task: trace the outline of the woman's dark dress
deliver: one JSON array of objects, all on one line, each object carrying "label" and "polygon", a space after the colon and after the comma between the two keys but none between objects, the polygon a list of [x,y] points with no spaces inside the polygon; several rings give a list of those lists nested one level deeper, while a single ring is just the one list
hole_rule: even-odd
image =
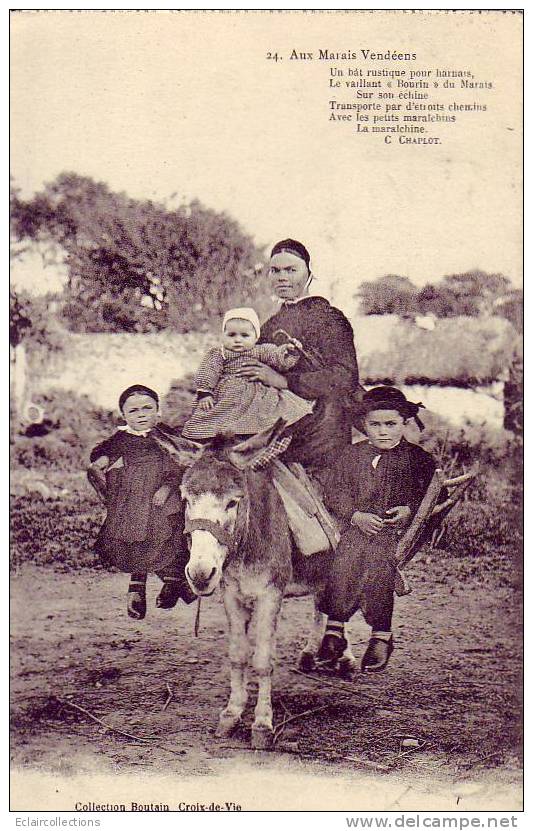
[{"label": "woman's dark dress", "polygon": [[[107,485],[107,517],[100,531],[94,547],[104,563],[129,573],[152,572],[167,576],[181,574],[189,556],[183,534],[183,510],[179,492],[182,471],[156,442],[151,431],[146,436],[117,431],[114,435],[94,448],[90,456],[91,462],[104,455],[109,457],[111,464],[121,458],[124,466],[111,469],[106,475]],[[155,492],[163,485],[170,487],[170,495],[162,507],[155,506],[152,501]]]},{"label": "woman's dark dress", "polygon": [[331,306],[326,299],[319,297],[306,297],[295,303],[287,303],[263,325],[261,332],[261,342],[283,343],[287,340],[282,336],[274,336],[277,330],[281,329],[300,341],[305,350],[319,353],[323,367],[318,369],[312,366],[307,359],[302,357],[296,366],[285,373],[289,389],[297,395],[309,400],[317,399],[313,413],[300,421],[294,433],[291,445],[283,457],[285,461],[298,461],[315,474],[327,467],[332,456],[341,448],[351,444],[351,424],[346,408],[347,399],[357,392],[359,378],[352,326],[341,311]]}]

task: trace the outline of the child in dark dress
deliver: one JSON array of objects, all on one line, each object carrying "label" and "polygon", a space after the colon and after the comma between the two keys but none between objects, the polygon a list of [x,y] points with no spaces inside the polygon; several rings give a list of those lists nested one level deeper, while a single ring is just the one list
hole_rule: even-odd
[{"label": "child in dark dress", "polygon": [[394,556],[399,535],[416,512],[426,492],[436,467],[433,458],[420,447],[406,440],[403,434],[406,419],[414,418],[420,428],[424,427],[417,416],[420,405],[409,402],[400,390],[385,385],[364,393],[361,409],[366,440],[344,449],[329,473],[325,488],[325,503],[341,522],[341,537],[328,578],[328,583],[319,609],[329,616],[319,655],[322,660],[335,661],[342,655],[347,644],[344,634],[344,624],[360,608],[372,631],[368,647],[362,659],[361,669],[365,672],[376,672],[385,669],[393,648],[391,625],[392,621],[396,567]]},{"label": "child in dark dress", "polygon": [[189,556],[183,533],[183,510],[179,492],[181,471],[156,441],[158,433],[163,436],[172,430],[159,422],[159,400],[156,392],[142,385],[134,385],[123,391],[119,400],[119,407],[126,425],[93,449],[89,457],[94,470],[105,472],[107,516],[95,544],[95,549],[105,564],[114,566],[131,575],[128,593],[127,615],[135,619],[144,619],[146,612],[146,581],[148,572],[155,572],[164,582],[156,601],[157,607],[165,609],[173,608],[181,597],[187,604],[196,598],[186,583],[184,570]]}]

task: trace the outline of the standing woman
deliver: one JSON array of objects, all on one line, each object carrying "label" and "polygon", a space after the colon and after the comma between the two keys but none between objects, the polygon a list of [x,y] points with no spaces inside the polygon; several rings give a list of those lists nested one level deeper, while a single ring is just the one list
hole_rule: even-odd
[{"label": "standing woman", "polygon": [[314,411],[300,421],[283,460],[301,462],[309,472],[320,480],[341,449],[351,444],[351,421],[347,409],[348,401],[360,384],[352,327],[342,312],[322,297],[308,296],[309,288],[312,278],[309,253],[304,245],[296,240],[287,239],[277,243],[272,249],[269,266],[269,276],[273,290],[281,303],[281,309],[264,323],[261,332],[261,342],[286,342],[286,336],[277,333],[282,330],[289,336],[298,340],[309,357],[302,356],[296,366],[283,375],[256,360],[250,360],[243,367],[240,373],[249,378],[280,389],[286,388],[305,399],[316,401]]}]

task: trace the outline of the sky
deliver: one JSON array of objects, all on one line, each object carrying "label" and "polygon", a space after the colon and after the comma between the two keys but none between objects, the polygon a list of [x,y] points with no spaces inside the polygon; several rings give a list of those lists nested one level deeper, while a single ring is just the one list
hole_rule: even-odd
[{"label": "sky", "polygon": [[[88,175],[136,198],[151,198],[171,206],[196,198],[209,207],[229,213],[264,247],[288,235],[302,240],[311,251],[316,291],[340,302],[354,293],[359,283],[391,272],[409,277],[418,285],[473,268],[505,273],[517,286],[521,283],[522,246],[521,229],[521,17],[495,12],[487,15],[442,13],[274,13],[66,12],[13,13],[11,27],[11,169],[17,185],[27,197],[65,170]],[[317,52],[321,47],[336,51],[387,48],[418,53],[417,67],[469,68],[495,85],[491,92],[457,92],[458,101],[487,101],[488,113],[465,114],[459,126],[439,128],[444,142],[438,146],[385,145],[381,137],[360,137],[347,125],[328,122],[329,66],[325,61],[289,61],[290,50]],[[282,62],[265,59],[269,51],[285,56]]]}]

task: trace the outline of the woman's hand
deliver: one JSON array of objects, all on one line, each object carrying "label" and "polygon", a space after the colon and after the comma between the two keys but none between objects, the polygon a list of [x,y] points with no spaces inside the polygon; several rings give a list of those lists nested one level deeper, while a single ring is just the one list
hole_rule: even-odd
[{"label": "woman's hand", "polygon": [[298,362],[300,358],[300,353],[295,345],[291,343],[287,344],[284,344],[279,347],[280,353],[281,358],[286,369],[293,368]]},{"label": "woman's hand", "polygon": [[240,377],[244,377],[253,381],[259,381],[267,386],[279,389],[286,389],[288,385],[285,377],[267,365],[257,360],[250,358],[243,362],[236,374]]},{"label": "woman's hand", "polygon": [[383,529],[384,522],[380,517],[374,514],[370,513],[355,511],[351,518],[350,524],[358,528],[363,533],[368,536],[373,536]]},{"label": "woman's hand", "polygon": [[384,519],[384,524],[394,526],[404,524],[409,520],[411,513],[409,506],[396,506],[386,511],[386,513],[390,518]]}]

